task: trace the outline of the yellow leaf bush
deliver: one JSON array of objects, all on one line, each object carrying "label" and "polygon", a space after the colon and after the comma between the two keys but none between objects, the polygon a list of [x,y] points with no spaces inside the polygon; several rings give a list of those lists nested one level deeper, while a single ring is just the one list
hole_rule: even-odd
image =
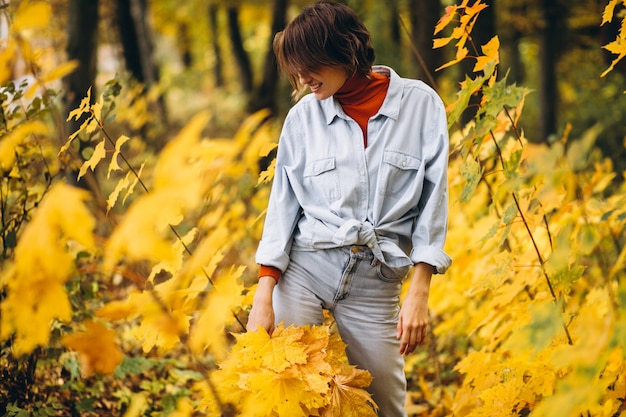
[{"label": "yellow leaf bush", "polygon": [[[456,369],[463,376],[450,410],[456,416],[530,415],[534,416],[617,416],[625,409],[623,382],[626,377],[626,278],[624,274],[625,241],[623,231],[626,221],[624,176],[615,184],[616,175],[610,161],[593,151],[599,130],[592,128],[577,141],[565,136],[551,145],[530,143],[518,124],[526,92],[497,78],[497,50],[495,42],[482,46],[484,56],[478,56],[476,70],[483,71],[466,78],[455,102],[448,107],[452,126],[475,92],[482,91],[482,101],[472,124],[451,135],[451,148],[455,150],[450,162],[450,231],[447,245],[455,264],[443,279],[434,279],[432,287],[432,308],[439,321],[433,332],[442,343],[453,334],[467,338],[468,353],[457,362]],[[473,21],[480,2],[475,2],[471,12],[464,1],[462,6],[451,8],[440,22],[439,30],[450,24],[462,26]],[[458,49],[465,44],[459,31]]]}]

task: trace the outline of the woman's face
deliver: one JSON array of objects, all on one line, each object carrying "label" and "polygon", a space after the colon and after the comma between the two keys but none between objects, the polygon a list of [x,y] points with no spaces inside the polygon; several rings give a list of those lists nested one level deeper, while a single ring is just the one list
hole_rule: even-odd
[{"label": "woman's face", "polygon": [[324,67],[314,72],[299,73],[298,77],[300,84],[311,89],[311,91],[319,101],[332,96],[343,86],[348,77],[344,69],[337,67]]}]

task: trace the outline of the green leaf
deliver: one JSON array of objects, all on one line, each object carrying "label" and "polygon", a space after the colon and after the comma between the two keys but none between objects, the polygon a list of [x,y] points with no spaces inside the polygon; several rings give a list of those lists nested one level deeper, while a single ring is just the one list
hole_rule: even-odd
[{"label": "green leaf", "polygon": [[479,115],[483,115],[490,116],[495,118],[502,111],[504,107],[514,108],[518,106],[528,91],[524,88],[518,87],[514,84],[508,85],[506,83],[507,75],[504,78],[496,82],[491,86],[487,86],[483,87],[483,97],[486,102],[479,111]]},{"label": "green leaf", "polygon": [[513,152],[508,159],[504,159],[504,171],[505,175],[508,179],[519,178],[519,169],[523,151],[524,150],[520,149]]},{"label": "green leaf", "polygon": [[76,380],[80,378],[80,365],[76,357],[75,356],[71,356],[66,359],[63,363],[63,367],[70,373],[70,377],[72,380]]},{"label": "green leaf", "polygon": [[462,165],[461,170],[461,176],[465,179],[466,183],[461,195],[461,201],[465,202],[469,201],[482,177],[482,168],[479,163],[479,162],[473,159],[471,159]]},{"label": "green leaf", "polygon": [[124,358],[114,373],[115,378],[119,379],[123,379],[129,375],[137,375],[141,373],[149,370],[153,368],[157,365],[156,361],[147,358],[139,357],[124,357]]},{"label": "green leaf", "polygon": [[517,207],[513,202],[506,207],[502,220],[502,222],[505,226],[504,230],[500,238],[500,245],[504,244],[505,240],[507,239],[512,226],[515,219],[518,213]]},{"label": "green leaf", "polygon": [[482,76],[477,77],[474,79],[470,79],[467,75],[465,79],[461,84],[462,88],[457,94],[457,99],[450,109],[448,109],[448,128],[452,127],[467,107],[471,97],[474,94],[479,90],[486,80],[486,77]]}]

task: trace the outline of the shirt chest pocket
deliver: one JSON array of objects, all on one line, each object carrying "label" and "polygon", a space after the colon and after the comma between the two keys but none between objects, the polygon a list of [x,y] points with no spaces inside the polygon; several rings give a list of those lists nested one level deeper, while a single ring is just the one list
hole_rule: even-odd
[{"label": "shirt chest pocket", "polygon": [[336,167],[336,161],[334,157],[326,157],[328,158],[317,159],[306,164],[303,174],[303,179],[305,188],[314,199],[318,199],[323,195],[327,202],[332,202],[341,198],[338,173]]},{"label": "shirt chest pocket", "polygon": [[419,158],[398,151],[386,150],[383,155],[383,161],[381,166],[380,179],[378,190],[378,194],[390,196],[406,193],[416,186],[419,179],[418,173],[421,163]]}]

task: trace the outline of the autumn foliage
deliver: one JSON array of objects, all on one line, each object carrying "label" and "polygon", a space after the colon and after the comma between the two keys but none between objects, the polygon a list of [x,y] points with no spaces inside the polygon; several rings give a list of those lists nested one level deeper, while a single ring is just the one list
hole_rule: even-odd
[{"label": "autumn foliage", "polygon": [[[2,107],[0,153],[3,258],[0,273],[0,399],[7,415],[31,412],[127,415],[372,416],[376,407],[365,390],[371,376],[347,364],[343,346],[329,320],[323,327],[279,328],[270,336],[262,331],[246,334],[243,324],[254,290],[254,253],[274,165],[261,169],[258,161],[275,149],[278,129],[265,112],[250,115],[233,138],[207,138],[204,131],[214,114],[200,111],[155,155],[149,154],[138,136],[111,133],[126,90],[114,79],[97,98],[88,91],[79,108],[61,118],[82,121],[79,129],[59,143],[55,129],[54,83],[74,68],[72,63],[49,68],[41,64],[32,84],[15,86],[3,70],[19,53],[35,61],[38,56],[27,34],[48,24],[51,14],[43,3],[26,3],[16,12],[8,42],[0,54]],[[473,45],[471,31],[485,3],[465,0],[448,7],[435,29],[434,47],[453,48],[454,57],[441,71],[467,59],[476,63],[447,105],[451,140],[449,252],[455,262],[449,272],[432,280],[431,302],[433,326],[427,348],[406,361],[411,393],[406,408],[412,416],[618,416],[626,410],[626,205],[625,178],[597,151],[598,131],[591,129],[575,139],[566,131],[552,144],[538,144],[525,137],[520,121],[528,90],[510,83],[499,68],[499,39],[495,37],[484,45]],[[99,179],[105,203],[71,183],[92,173]],[[605,74],[626,55],[624,25],[616,40],[603,47],[618,56]],[[457,122],[474,95],[482,97],[474,120],[464,127]],[[617,19],[626,1],[610,0],[599,24]],[[75,148],[78,140],[90,142],[91,153],[81,159]],[[150,117],[147,113],[134,113],[139,120]]]}]

